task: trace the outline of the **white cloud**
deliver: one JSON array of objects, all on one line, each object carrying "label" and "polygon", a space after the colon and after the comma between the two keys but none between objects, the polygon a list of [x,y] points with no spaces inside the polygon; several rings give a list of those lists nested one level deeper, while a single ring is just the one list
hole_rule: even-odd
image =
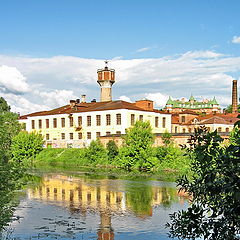
[{"label": "white cloud", "polygon": [[[116,75],[116,82],[113,88],[113,99],[120,99],[130,101],[129,97],[134,101],[145,96],[155,101],[158,107],[164,106],[164,99],[169,95],[176,98],[184,96],[189,97],[192,92],[195,96],[200,95],[204,97],[213,96],[231,99],[231,85],[232,75],[237,76],[240,71],[240,57],[230,56],[208,50],[206,51],[191,51],[180,55],[168,56],[162,58],[134,59],[125,60],[116,58],[109,62],[109,67],[115,69]],[[76,57],[62,56],[57,56],[49,58],[17,57],[0,55],[0,66],[4,65],[9,72],[15,72],[15,74],[6,76],[19,76],[17,77],[9,77],[9,81],[0,77],[0,94],[15,93],[26,93],[20,98],[9,98],[9,103],[19,110],[31,112],[47,107],[50,108],[68,104],[70,99],[79,98],[81,94],[86,94],[88,99],[97,98],[100,94],[100,89],[97,83],[97,69],[104,67],[104,60],[94,59],[85,59]],[[228,101],[221,101],[225,105]],[[31,93],[28,89],[34,89]]]},{"label": "white cloud", "polygon": [[73,91],[67,90],[58,90],[41,92],[37,90],[33,92],[42,98],[42,102],[47,106],[54,108],[59,106],[63,106],[69,104],[69,100],[78,98],[74,95]]},{"label": "white cloud", "polygon": [[26,81],[26,79],[16,67],[10,67],[5,65],[1,65],[3,66],[0,66],[0,88],[4,91],[9,92],[22,93],[27,92],[29,91],[29,87]]},{"label": "white cloud", "polygon": [[163,108],[165,105],[169,97],[168,95],[163,94],[159,92],[157,93],[145,93],[146,98],[150,100],[154,101],[156,107],[158,107]]},{"label": "white cloud", "polygon": [[234,36],[232,40],[232,43],[240,44],[240,36]]},{"label": "white cloud", "polygon": [[143,52],[147,51],[151,49],[151,47],[145,47],[143,48],[137,49],[136,51],[137,53],[142,52]]},{"label": "white cloud", "polygon": [[132,103],[130,102],[132,102],[130,98],[126,96],[122,95],[124,96],[120,96],[119,99],[120,100],[124,101]]}]

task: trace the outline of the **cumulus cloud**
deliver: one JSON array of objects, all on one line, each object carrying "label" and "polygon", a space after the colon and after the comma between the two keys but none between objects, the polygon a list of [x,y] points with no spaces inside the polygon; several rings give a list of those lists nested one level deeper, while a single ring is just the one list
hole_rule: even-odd
[{"label": "cumulus cloud", "polygon": [[136,51],[137,53],[142,52],[143,52],[147,51],[151,49],[151,47],[145,47],[143,48],[137,49]]},{"label": "cumulus cloud", "polygon": [[132,103],[130,102],[132,102],[130,98],[126,96],[122,95],[124,96],[120,96],[119,99],[120,100],[124,101]]},{"label": "cumulus cloud", "polygon": [[29,87],[26,81],[26,79],[16,67],[10,67],[5,65],[1,65],[3,66],[0,66],[0,87],[2,91],[7,92],[24,93],[29,91]]},{"label": "cumulus cloud", "polygon": [[165,105],[169,97],[168,95],[163,94],[159,92],[157,93],[145,93],[146,98],[150,100],[154,101],[156,107],[158,107],[163,108]]},{"label": "cumulus cloud", "polygon": [[232,40],[232,43],[240,44],[240,36],[234,36]]},{"label": "cumulus cloud", "polygon": [[[232,75],[236,76],[240,71],[240,57],[229,56],[213,51],[208,50],[206,51],[191,51],[178,55],[156,58],[130,59],[126,60],[119,58],[112,59],[109,63],[109,67],[115,69],[116,73],[116,82],[113,88],[113,99],[121,99],[126,101],[137,100],[143,97],[147,97],[156,102],[156,106],[163,107],[165,101],[169,95],[175,98],[179,98],[183,96],[189,97],[191,94],[206,97],[213,96],[231,99],[231,85]],[[0,73],[0,95],[9,93],[24,94],[21,105],[17,98],[13,98],[15,102],[9,103],[17,109],[22,109],[26,108],[28,112],[37,111],[44,107],[52,108],[67,104],[71,98],[79,98],[80,94],[85,94],[90,98],[96,98],[100,91],[97,82],[97,69],[104,67],[104,60],[98,59],[86,59],[68,56],[57,56],[49,58],[17,57],[0,55],[0,66],[5,65]],[[221,101],[224,105],[230,101]],[[5,76],[10,76],[8,82]],[[28,89],[34,89],[32,92]]]},{"label": "cumulus cloud", "polygon": [[37,90],[34,93],[36,94],[42,98],[42,102],[47,106],[48,106],[52,108],[69,104],[69,100],[78,98],[74,95],[73,91],[69,90],[57,90],[41,92]]}]

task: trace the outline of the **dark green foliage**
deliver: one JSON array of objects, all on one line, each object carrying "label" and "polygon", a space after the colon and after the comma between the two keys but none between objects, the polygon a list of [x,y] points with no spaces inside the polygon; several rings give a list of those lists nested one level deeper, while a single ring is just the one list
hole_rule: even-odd
[{"label": "dark green foliage", "polygon": [[13,138],[11,146],[11,149],[13,157],[12,159],[15,161],[22,162],[25,160],[23,159],[28,159],[31,157],[35,157],[39,152],[43,150],[43,140],[42,136],[38,134],[33,132],[31,133],[25,132],[27,131],[23,131],[21,132]]},{"label": "dark green foliage", "polygon": [[90,145],[87,149],[85,157],[86,157],[87,161],[91,163],[92,164],[106,164],[108,159],[107,152],[106,150],[101,143],[99,139],[98,139],[94,141],[91,141]]},{"label": "dark green foliage", "polygon": [[11,157],[11,153],[10,149],[12,141],[12,138],[16,135],[17,135],[21,128],[20,125],[17,120],[18,118],[17,114],[7,111],[3,111],[5,112],[0,112],[0,157],[2,161],[7,162]]},{"label": "dark green foliage", "polygon": [[157,163],[157,158],[154,156],[152,146],[154,139],[151,127],[149,122],[137,121],[133,127],[127,130],[126,135],[124,138],[124,146],[120,150],[118,161],[120,162],[121,166],[128,170],[132,170],[134,168],[138,169],[141,171],[147,171],[152,170]]},{"label": "dark green foliage", "polygon": [[107,144],[107,150],[108,158],[109,162],[112,162],[118,154],[119,152],[118,148],[114,140],[110,140]]},{"label": "dark green foliage", "polygon": [[13,200],[14,194],[14,190],[18,189],[21,185],[21,179],[23,175],[24,169],[20,163],[10,162],[11,156],[11,151],[10,147],[12,142],[12,138],[20,131],[20,125],[17,120],[18,118],[17,114],[10,112],[10,108],[7,103],[3,98],[0,98],[0,238],[2,238],[1,232],[11,219],[14,208],[16,204]]},{"label": "dark green foliage", "polygon": [[193,239],[200,238],[212,240],[230,240],[239,239],[240,229],[240,142],[239,130],[228,146],[222,145],[223,139],[215,132],[208,133],[205,128],[200,128],[190,140],[191,148],[188,150],[193,153],[195,157],[192,163],[192,167],[193,175],[190,181],[186,176],[178,180],[178,185],[192,196],[192,205],[186,211],[184,210],[174,213],[171,217],[172,222],[168,224],[170,231],[171,237],[178,237],[178,239]]},{"label": "dark green foliage", "polygon": [[7,103],[3,97],[0,97],[0,112],[7,112],[5,111],[9,112],[10,110],[10,105],[9,107]]}]

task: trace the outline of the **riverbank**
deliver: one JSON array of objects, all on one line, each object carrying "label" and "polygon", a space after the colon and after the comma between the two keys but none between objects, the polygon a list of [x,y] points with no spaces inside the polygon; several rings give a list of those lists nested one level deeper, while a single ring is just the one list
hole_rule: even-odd
[{"label": "riverbank", "polygon": [[32,166],[38,169],[50,169],[51,171],[55,169],[70,170],[68,171],[85,168],[90,169],[91,172],[99,172],[109,173],[115,175],[123,174],[124,175],[135,176],[139,175],[142,177],[151,175],[162,176],[164,181],[170,177],[171,181],[178,176],[184,174],[189,175],[190,169],[190,158],[186,156],[184,151],[180,149],[175,147],[169,146],[170,147],[153,148],[154,154],[156,158],[155,166],[151,170],[146,172],[142,171],[141,172],[137,169],[132,169],[131,171],[127,171],[122,168],[120,158],[109,159],[107,155],[99,161],[92,161],[89,159],[88,148],[80,149],[75,149],[71,148],[67,149],[45,149],[40,152],[36,157],[28,160]]}]

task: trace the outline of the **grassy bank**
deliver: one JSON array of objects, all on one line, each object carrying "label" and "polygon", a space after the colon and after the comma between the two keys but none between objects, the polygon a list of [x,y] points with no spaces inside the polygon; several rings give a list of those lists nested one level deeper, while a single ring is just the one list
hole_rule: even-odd
[{"label": "grassy bank", "polygon": [[[104,154],[101,158],[95,156],[95,160],[89,157],[89,152],[88,148],[80,149],[45,149],[40,152],[36,157],[30,160],[33,166],[40,168],[55,168],[72,169],[82,167],[87,167],[95,169],[107,169],[107,171],[114,171],[115,168],[119,172],[122,168],[122,164],[121,160],[118,156],[113,159],[109,159],[108,154]],[[188,156],[184,156],[184,151],[178,148],[171,146],[166,147],[160,147],[152,149],[154,155],[156,159],[155,161],[155,165],[151,172],[158,173],[166,172],[170,175],[188,174],[190,167],[190,159]],[[138,169],[133,169],[132,172],[138,172]]]}]

